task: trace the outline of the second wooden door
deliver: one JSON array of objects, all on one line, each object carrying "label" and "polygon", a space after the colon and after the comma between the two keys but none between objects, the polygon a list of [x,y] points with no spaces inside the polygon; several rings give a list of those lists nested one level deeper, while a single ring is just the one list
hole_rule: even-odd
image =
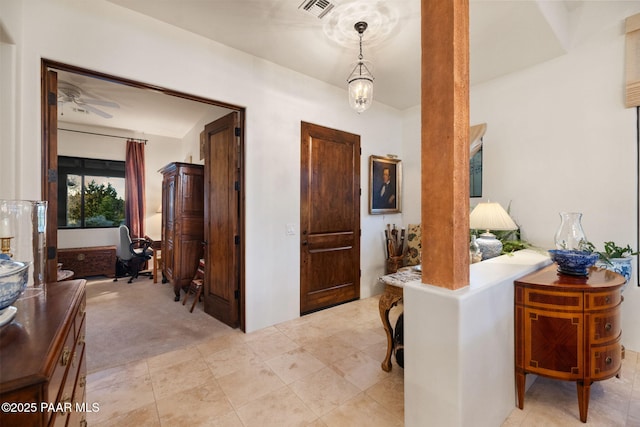
[{"label": "second wooden door", "polygon": [[303,122],[301,126],[301,179],[300,260],[300,310],[302,314],[360,298],[360,136]]}]

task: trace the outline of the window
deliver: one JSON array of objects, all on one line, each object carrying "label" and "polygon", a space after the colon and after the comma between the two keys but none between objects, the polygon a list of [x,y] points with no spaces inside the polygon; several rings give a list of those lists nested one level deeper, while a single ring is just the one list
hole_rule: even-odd
[{"label": "window", "polygon": [[120,161],[58,156],[58,229],[101,228],[118,227],[125,221],[125,202],[124,198],[125,190],[125,161]]},{"label": "window", "polygon": [[482,166],[483,160],[482,156],[483,152],[481,147],[480,149],[470,160],[470,197],[482,197]]}]

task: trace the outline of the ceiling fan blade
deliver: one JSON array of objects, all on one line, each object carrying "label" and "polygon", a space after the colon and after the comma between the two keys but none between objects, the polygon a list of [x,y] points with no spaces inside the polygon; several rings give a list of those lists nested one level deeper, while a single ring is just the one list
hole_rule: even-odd
[{"label": "ceiling fan blade", "polygon": [[94,113],[104,118],[112,118],[113,116],[99,109],[85,103],[78,103],[78,105],[84,108],[89,111]]},{"label": "ceiling fan blade", "polygon": [[81,101],[83,104],[87,104],[98,105],[113,108],[120,108],[120,105],[114,102],[102,100],[94,99],[88,99],[82,98]]}]

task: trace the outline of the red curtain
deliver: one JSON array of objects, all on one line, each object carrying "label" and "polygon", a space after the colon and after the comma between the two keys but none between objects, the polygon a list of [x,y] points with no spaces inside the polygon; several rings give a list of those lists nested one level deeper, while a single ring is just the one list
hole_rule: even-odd
[{"label": "red curtain", "polygon": [[145,172],[144,143],[139,142],[132,140],[127,140],[126,151],[125,176],[126,187],[125,190],[125,209],[126,223],[129,228],[131,237],[134,238],[143,238],[145,234],[144,230],[145,226],[144,222],[145,216]]}]

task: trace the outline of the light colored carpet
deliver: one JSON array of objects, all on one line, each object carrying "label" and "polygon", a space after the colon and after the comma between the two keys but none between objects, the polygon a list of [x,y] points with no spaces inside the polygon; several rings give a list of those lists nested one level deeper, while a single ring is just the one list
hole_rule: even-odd
[{"label": "light colored carpet", "polygon": [[198,303],[192,314],[189,310],[195,296],[191,295],[186,305],[174,301],[173,287],[168,284],[154,283],[146,277],[141,277],[128,284],[126,279],[120,279],[116,282],[109,278],[87,280],[86,352],[88,373],[157,355],[214,337],[229,333],[234,330],[203,312],[203,302]]}]

